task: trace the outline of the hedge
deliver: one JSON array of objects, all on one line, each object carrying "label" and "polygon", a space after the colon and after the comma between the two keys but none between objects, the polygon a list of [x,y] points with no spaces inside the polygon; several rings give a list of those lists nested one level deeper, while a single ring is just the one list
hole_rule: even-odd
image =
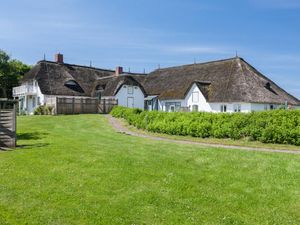
[{"label": "hedge", "polygon": [[290,144],[300,146],[300,110],[278,110],[247,113],[218,113],[196,112],[191,113],[181,112],[174,112],[174,113],[154,111],[144,111],[137,109],[133,109],[117,106],[111,112],[112,116],[125,119],[130,124],[140,129],[144,129],[152,132],[169,134],[172,135],[179,135],[206,138],[210,137],[217,138],[222,138],[239,139],[246,138],[253,141],[260,141],[264,143],[269,143]]}]

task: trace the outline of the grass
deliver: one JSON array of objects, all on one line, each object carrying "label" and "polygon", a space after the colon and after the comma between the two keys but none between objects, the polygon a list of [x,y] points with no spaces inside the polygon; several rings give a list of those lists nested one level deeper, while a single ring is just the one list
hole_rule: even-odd
[{"label": "grass", "polygon": [[166,138],[174,140],[181,140],[197,142],[201,143],[214,144],[224,145],[231,146],[252,147],[255,148],[265,148],[279,150],[293,150],[300,151],[300,147],[298,146],[286,144],[282,144],[264,143],[257,141],[251,141],[247,139],[236,140],[230,139],[207,138],[204,138],[188,136],[170,135],[162,133],[156,133],[149,131],[141,129],[136,128],[135,126],[129,125],[127,121],[125,119],[119,118],[118,118],[123,124],[125,126],[130,130],[138,133],[151,135],[153,136]]},{"label": "grass", "polygon": [[249,152],[236,150],[228,150],[150,140],[118,134],[109,126],[105,117],[98,115],[81,115],[77,116],[62,116],[54,117],[48,116],[22,117],[18,118],[19,149],[0,153],[0,224],[151,224],[300,224],[300,156],[282,153]]}]

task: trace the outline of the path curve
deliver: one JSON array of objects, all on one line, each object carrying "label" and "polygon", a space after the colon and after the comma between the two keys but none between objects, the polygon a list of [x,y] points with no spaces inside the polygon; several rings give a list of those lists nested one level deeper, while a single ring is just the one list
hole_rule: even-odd
[{"label": "path curve", "polygon": [[283,153],[296,154],[300,154],[300,150],[288,150],[280,149],[260,148],[250,147],[238,146],[215,144],[204,143],[186,140],[176,140],[168,138],[163,137],[159,137],[134,131],[129,130],[120,120],[120,119],[112,117],[111,115],[105,115],[107,118],[112,127],[119,133],[121,133],[125,135],[129,135],[139,137],[141,137],[153,140],[166,141],[174,143],[183,144],[189,144],[202,146],[213,147],[228,149],[233,149],[249,151],[271,152]]}]

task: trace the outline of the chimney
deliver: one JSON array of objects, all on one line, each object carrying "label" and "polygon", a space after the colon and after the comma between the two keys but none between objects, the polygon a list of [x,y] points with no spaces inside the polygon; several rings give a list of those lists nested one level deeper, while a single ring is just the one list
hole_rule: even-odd
[{"label": "chimney", "polygon": [[62,64],[64,63],[63,58],[63,54],[57,53],[59,54],[55,54],[55,62]]},{"label": "chimney", "polygon": [[117,68],[116,66],[116,71],[115,72],[116,76],[118,76],[122,74],[123,72],[123,67],[119,66]]}]

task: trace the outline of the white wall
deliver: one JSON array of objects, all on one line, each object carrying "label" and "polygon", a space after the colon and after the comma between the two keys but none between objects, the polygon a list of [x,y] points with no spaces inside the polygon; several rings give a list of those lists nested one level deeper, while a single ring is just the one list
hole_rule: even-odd
[{"label": "white wall", "polygon": [[[201,92],[197,85],[195,84],[194,83],[186,96],[185,100],[185,107],[187,107],[192,111],[193,104],[198,106],[198,111],[211,112],[212,110],[210,105],[206,100],[204,96]],[[193,100],[193,94],[194,92],[194,97],[197,95],[198,95],[198,99],[195,98]]]},{"label": "white wall", "polygon": [[255,103],[251,103],[251,111],[262,111],[269,110],[271,109],[271,105],[273,105],[273,109],[276,109],[280,107],[282,105],[276,104],[265,104]]},{"label": "white wall", "polygon": [[226,105],[227,109],[227,112],[231,113],[235,112],[234,107],[235,106],[240,105],[241,112],[248,113],[246,112],[251,112],[251,104],[249,103],[234,102],[228,103],[230,102],[227,102],[223,103],[209,103],[211,107],[213,113],[214,112],[221,112],[221,105]]},{"label": "white wall", "polygon": [[[124,85],[122,85],[115,97],[118,99],[118,105],[133,108],[137,108],[144,109],[144,94],[140,88],[141,87],[136,86]],[[128,101],[131,101],[127,98],[133,98],[133,105],[128,105]],[[128,91],[131,87],[133,91],[133,93],[129,93],[129,91]]]},{"label": "white wall", "polygon": [[[45,102],[45,97],[42,93],[38,85],[37,81],[33,80],[34,81],[29,81],[22,84],[22,85],[29,86],[33,86],[32,93],[26,93],[20,96],[18,96],[20,101],[19,102],[19,110],[20,112],[24,112],[27,114],[32,115],[37,107],[40,105],[43,105]],[[23,109],[21,103],[21,99],[23,99]]]}]

